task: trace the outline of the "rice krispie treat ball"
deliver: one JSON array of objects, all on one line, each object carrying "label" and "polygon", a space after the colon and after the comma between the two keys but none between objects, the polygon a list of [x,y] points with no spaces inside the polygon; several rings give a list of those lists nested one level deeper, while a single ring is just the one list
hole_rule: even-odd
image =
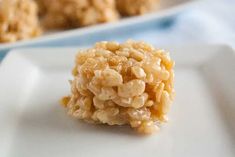
[{"label": "rice krispie treat ball", "polygon": [[38,36],[41,32],[38,20],[37,13],[37,7],[34,1],[32,0],[0,0],[0,42],[14,42],[18,40],[32,38]]},{"label": "rice krispie treat ball", "polygon": [[50,5],[50,3],[48,4],[49,3],[45,3],[49,1],[43,0],[34,0],[36,3],[38,7],[38,14],[40,17],[46,14],[46,6],[49,5]]},{"label": "rice krispie treat ball", "polygon": [[127,124],[141,133],[151,133],[158,129],[158,125],[167,120],[167,113],[174,97],[174,70],[173,72],[174,63],[167,52],[156,49],[152,46],[143,42],[128,41],[124,43],[120,44],[116,42],[108,42],[99,42],[92,48],[79,52],[76,57],[76,63],[73,72],[74,79],[71,82],[71,93],[69,96],[62,98],[62,104],[68,109],[68,113],[74,117],[90,122],[112,125],[122,125]]},{"label": "rice krispie treat ball", "polygon": [[140,15],[149,12],[154,11],[159,5],[159,1],[161,0],[116,0],[117,6],[118,11],[123,15],[131,16],[134,15]]},{"label": "rice krispie treat ball", "polygon": [[61,29],[66,28],[70,28],[83,26],[92,25],[98,23],[102,23],[106,22],[115,21],[117,20],[119,16],[118,13],[115,8],[115,0],[50,0],[50,5],[47,5],[48,1],[49,0],[38,0],[41,7],[39,8],[44,8],[45,12],[46,12],[45,15],[42,20],[45,27],[50,29],[57,28]]}]

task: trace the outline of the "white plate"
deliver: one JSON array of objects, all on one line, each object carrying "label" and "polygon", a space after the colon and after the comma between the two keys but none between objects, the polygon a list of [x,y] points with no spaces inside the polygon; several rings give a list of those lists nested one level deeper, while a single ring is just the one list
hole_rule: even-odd
[{"label": "white plate", "polygon": [[66,113],[64,108],[60,106],[58,100],[63,96],[69,93],[69,85],[68,81],[71,77],[70,72],[73,64],[76,48],[52,48],[48,49],[46,48],[19,50],[12,51],[5,59],[0,68],[0,153],[0,157],[49,157],[54,156],[58,157],[71,156],[88,157],[119,156],[152,157],[192,156],[219,157],[223,156],[230,157],[235,156],[235,88],[235,54],[232,49],[226,46],[213,46],[200,45],[196,46],[169,47],[171,54],[176,62],[175,75],[176,75],[175,86],[177,94],[169,115],[170,121],[157,133],[147,137],[137,136],[134,131],[126,127],[105,126],[88,124],[70,117]]},{"label": "white plate", "polygon": [[[176,14],[185,9],[190,8],[188,7],[194,3],[191,2],[197,2],[200,0],[161,0],[161,6],[159,10],[155,12],[141,16],[132,17],[126,18],[121,19],[120,21],[111,23],[99,24],[87,27],[79,28],[77,29],[60,32],[55,33],[48,35],[44,35],[40,37],[33,39],[23,41],[19,41],[14,43],[0,43],[0,52],[5,52],[9,49],[23,46],[46,45],[48,46],[48,42],[56,41],[70,37],[70,38],[75,37],[76,39],[79,38],[84,35],[90,35],[98,32],[102,32],[104,33],[108,31],[106,30],[113,30],[117,29],[121,32],[123,31],[119,29],[129,29],[129,27],[135,26],[146,25],[150,23],[151,21],[155,21],[155,23],[161,20],[172,16]],[[51,45],[55,45],[53,44],[51,43]]]}]

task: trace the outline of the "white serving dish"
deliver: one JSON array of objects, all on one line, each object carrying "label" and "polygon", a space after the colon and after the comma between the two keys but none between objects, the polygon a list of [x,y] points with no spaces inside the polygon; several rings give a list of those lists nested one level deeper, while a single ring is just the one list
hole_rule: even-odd
[{"label": "white serving dish", "polygon": [[72,78],[70,72],[73,66],[74,56],[78,48],[44,48],[15,50],[9,53],[0,67],[0,157],[49,157],[53,156],[60,157],[68,156],[91,157],[115,156],[116,157],[124,156],[147,157],[173,157],[171,156],[180,157],[184,156],[197,157],[222,157],[235,157],[235,95],[235,54],[233,50],[227,46],[219,45],[198,45],[194,46],[171,47],[165,48],[171,51],[171,55],[176,62],[175,73],[175,78],[176,98],[172,106],[169,116],[170,121],[157,133],[150,136],[139,136],[126,126],[118,127],[87,124],[81,121],[73,119],[67,115],[64,108],[59,105],[59,99],[63,96],[69,94],[69,85],[68,80]]},{"label": "white serving dish", "polygon": [[[119,30],[119,32],[123,32],[121,31],[124,30],[132,29],[133,26],[138,27],[146,25],[148,25],[152,22],[156,23],[155,24],[175,15],[181,11],[190,8],[190,6],[194,3],[192,2],[197,2],[200,0],[161,0],[161,6],[159,10],[155,12],[141,16],[132,17],[126,18],[121,19],[121,20],[116,22],[110,23],[99,24],[87,27],[79,28],[77,29],[64,31],[53,33],[48,34],[43,36],[28,40],[20,41],[13,43],[0,43],[0,53],[2,52],[6,52],[11,49],[13,48],[27,46],[40,46],[44,45],[49,46],[53,45],[58,45],[63,44],[59,41],[62,40],[66,40],[67,38],[78,39],[82,38],[86,35],[90,36],[93,35],[92,38],[98,38],[93,34],[98,33],[104,34],[108,32],[113,32],[113,30]],[[78,45],[77,43],[74,45]],[[80,43],[80,41],[77,42]]]}]

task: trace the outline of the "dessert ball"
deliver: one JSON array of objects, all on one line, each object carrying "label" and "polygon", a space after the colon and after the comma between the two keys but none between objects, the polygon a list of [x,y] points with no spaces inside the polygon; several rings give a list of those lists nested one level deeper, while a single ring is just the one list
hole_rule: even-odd
[{"label": "dessert ball", "polygon": [[61,29],[74,28],[82,26],[92,25],[94,24],[115,21],[119,18],[118,12],[116,11],[115,4],[115,0],[50,0],[50,5],[47,5],[48,1],[49,0],[37,0],[40,7],[43,11],[41,11],[42,19],[42,22],[45,27],[49,29]]},{"label": "dessert ball", "polygon": [[158,8],[159,4],[159,0],[116,0],[117,8],[119,12],[123,15],[130,16],[135,15],[139,15],[156,10]]},{"label": "dessert ball", "polygon": [[71,93],[62,99],[62,103],[67,109],[69,114],[75,118],[82,119],[88,122],[98,123],[112,125],[129,125],[141,133],[151,133],[158,129],[160,124],[167,121],[167,114],[170,106],[174,98],[174,73],[173,69],[174,65],[174,61],[170,58],[169,54],[163,50],[157,49],[147,43],[130,40],[120,44],[116,42],[109,42],[105,41],[96,43],[94,47],[81,51],[77,54],[73,71],[73,80],[70,81],[71,87]]},{"label": "dessert ball", "polygon": [[27,39],[35,37],[39,35],[40,35],[41,31],[38,20],[37,13],[37,6],[33,0],[0,0],[0,42],[14,42],[18,40]]}]

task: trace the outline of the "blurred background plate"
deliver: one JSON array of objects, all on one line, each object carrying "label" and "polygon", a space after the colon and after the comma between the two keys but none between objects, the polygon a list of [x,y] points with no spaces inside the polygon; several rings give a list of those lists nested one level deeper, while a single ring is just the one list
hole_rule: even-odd
[{"label": "blurred background plate", "polygon": [[39,46],[70,46],[77,45],[75,46],[87,45],[100,40],[109,40],[114,35],[122,36],[127,34],[130,34],[146,27],[150,27],[153,25],[166,26],[177,14],[186,9],[189,9],[193,2],[197,2],[200,0],[161,0],[160,8],[158,11],[140,16],[131,17],[123,18],[119,21],[111,23],[98,24],[96,25],[70,30],[53,33],[47,34],[37,38],[23,41],[19,41],[14,43],[8,43],[0,44],[0,58],[8,51],[13,48],[23,47],[28,46],[32,47]]}]

